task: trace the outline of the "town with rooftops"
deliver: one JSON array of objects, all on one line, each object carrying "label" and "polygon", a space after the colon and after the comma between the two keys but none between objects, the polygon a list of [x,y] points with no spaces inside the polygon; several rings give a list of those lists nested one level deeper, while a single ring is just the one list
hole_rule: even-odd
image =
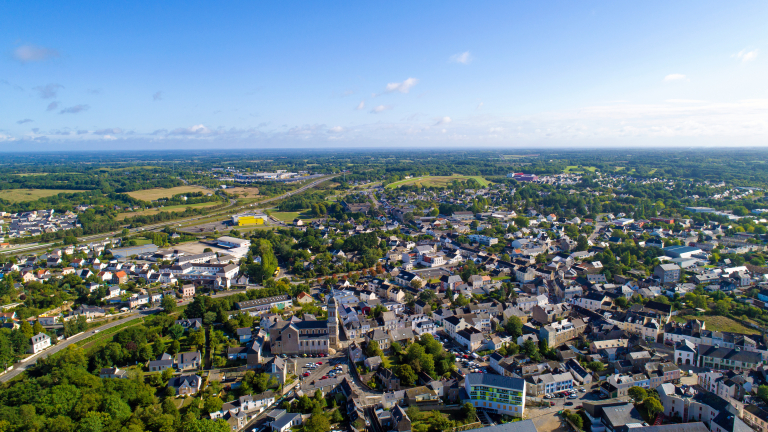
[{"label": "town with rooftops", "polygon": [[[147,431],[195,425],[251,432],[325,431],[388,432],[434,431],[541,432],[573,430],[623,432],[633,428],[651,428],[658,432],[768,432],[768,374],[766,226],[760,188],[743,189],[708,181],[684,186],[680,181],[584,171],[534,174],[517,171],[495,177],[413,175],[378,179],[347,173],[300,172],[306,179],[249,177],[246,187],[214,170],[206,174],[219,185],[213,196],[231,200],[225,209],[168,222],[123,225],[118,231],[92,236],[63,226],[62,244],[23,243],[17,234],[2,256],[0,331],[0,403],[30,377],[47,399],[46,377],[81,370],[102,386],[117,386],[120,402],[85,389],[75,407],[95,397],[98,413],[128,408]],[[282,184],[266,206],[226,192],[239,188],[267,187]],[[691,187],[687,200],[638,198],[638,191]],[[6,213],[13,226],[57,214],[52,211]],[[71,223],[90,223],[92,208],[80,204]],[[731,192],[749,208],[718,205]],[[90,417],[80,414],[75,426],[85,429]]]}]

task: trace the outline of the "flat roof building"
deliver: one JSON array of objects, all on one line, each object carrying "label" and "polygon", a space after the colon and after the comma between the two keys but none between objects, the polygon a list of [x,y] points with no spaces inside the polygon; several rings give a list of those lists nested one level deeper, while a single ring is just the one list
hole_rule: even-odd
[{"label": "flat roof building", "polygon": [[124,259],[134,255],[138,255],[145,254],[154,253],[158,251],[158,246],[151,244],[146,245],[111,249],[108,251],[113,255],[115,259]]},{"label": "flat roof building", "polygon": [[237,248],[246,246],[250,246],[250,242],[251,241],[247,240],[228,236],[218,237],[217,242],[221,247],[228,248]]},{"label": "flat roof building", "polygon": [[469,397],[468,401],[477,408],[486,410],[500,414],[504,414],[519,417],[523,417],[525,404],[525,394],[526,382],[522,379],[490,374],[478,373],[471,373],[466,375],[465,382],[465,388],[466,392]]}]

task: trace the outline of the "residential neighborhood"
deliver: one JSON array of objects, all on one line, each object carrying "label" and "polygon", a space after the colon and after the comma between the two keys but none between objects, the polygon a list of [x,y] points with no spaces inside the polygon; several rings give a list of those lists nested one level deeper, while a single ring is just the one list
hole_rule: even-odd
[{"label": "residential neighborhood", "polygon": [[[757,216],[727,218],[695,209],[668,217],[632,212],[542,212],[533,206],[510,207],[520,193],[547,201],[548,193],[576,187],[584,181],[582,174],[527,174],[517,171],[498,183],[485,186],[470,178],[446,188],[390,188],[374,183],[338,193],[339,203],[311,204],[308,216],[282,221],[264,212],[253,230],[237,219],[226,218],[215,232],[165,225],[147,233],[126,228],[108,238],[57,245],[39,253],[21,253],[3,256],[1,283],[6,302],[0,320],[12,348],[2,354],[6,370],[0,380],[12,386],[16,377],[45,366],[37,358],[58,358],[81,349],[87,356],[86,370],[103,380],[136,380],[177,409],[191,405],[202,411],[197,419],[234,430],[276,431],[334,429],[406,432],[439,427],[445,418],[451,428],[534,432],[573,430],[613,431],[644,427],[673,431],[741,432],[765,427],[761,414],[768,411],[768,342],[764,328],[768,290],[764,220]],[[589,180],[606,186],[640,181],[617,175],[601,175]],[[258,181],[249,174],[234,173],[242,181]]]}]

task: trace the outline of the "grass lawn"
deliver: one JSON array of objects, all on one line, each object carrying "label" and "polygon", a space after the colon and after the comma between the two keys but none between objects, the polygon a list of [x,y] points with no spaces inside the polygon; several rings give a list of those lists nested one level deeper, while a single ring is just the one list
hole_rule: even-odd
[{"label": "grass lawn", "polygon": [[746,327],[739,323],[727,317],[721,316],[708,316],[677,316],[673,318],[679,322],[684,323],[691,319],[698,319],[706,324],[706,329],[712,331],[721,331],[745,334],[760,334],[757,330]]},{"label": "grass lawn", "polygon": [[489,186],[489,182],[484,178],[480,176],[453,175],[451,176],[426,176],[407,179],[392,183],[386,186],[386,188],[390,189],[405,185],[414,184],[418,186],[428,187],[430,186],[441,187],[445,187],[450,185],[452,181],[456,180],[465,181],[471,178],[475,180],[483,187]]},{"label": "grass lawn", "polygon": [[38,199],[64,193],[68,193],[85,192],[81,190],[46,189],[8,189],[6,190],[0,190],[0,198],[8,201],[15,202],[34,201]]},{"label": "grass lawn", "polygon": [[162,198],[170,198],[175,195],[194,192],[201,192],[205,193],[210,192],[206,189],[198,186],[179,186],[172,188],[157,188],[138,191],[128,192],[128,195],[134,198],[146,201],[156,200]]},{"label": "grass lawn", "polygon": [[492,280],[499,281],[508,280],[511,278],[508,276],[495,276],[497,277],[493,277]]},{"label": "grass lawn", "polygon": [[596,167],[588,166],[584,166],[580,169],[579,166],[568,166],[564,169],[564,173],[568,173],[571,172],[575,173],[579,172],[583,172],[582,170],[593,172],[596,170]]},{"label": "grass lawn", "polygon": [[220,202],[209,202],[205,203],[201,203],[186,205],[182,205],[166,206],[162,208],[158,209],[152,209],[144,210],[137,212],[127,212],[119,213],[115,219],[120,220],[130,217],[144,215],[152,215],[156,214],[160,212],[182,212],[189,208],[205,208],[214,207],[220,204]]},{"label": "grass lawn", "polygon": [[281,221],[286,222],[292,222],[295,218],[306,219],[313,219],[305,212],[270,212],[270,215]]},{"label": "grass lawn", "polygon": [[383,366],[388,369],[392,367],[393,363],[389,356],[388,355],[384,355],[383,357],[382,355],[382,366]]}]

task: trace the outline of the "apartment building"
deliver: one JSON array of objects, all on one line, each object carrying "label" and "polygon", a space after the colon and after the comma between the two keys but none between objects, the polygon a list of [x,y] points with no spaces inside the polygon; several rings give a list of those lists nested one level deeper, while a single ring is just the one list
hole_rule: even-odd
[{"label": "apartment building", "polygon": [[466,375],[465,380],[465,389],[468,396],[469,394],[469,402],[477,408],[486,410],[500,414],[504,414],[516,417],[523,417],[525,405],[526,384],[525,380],[518,378],[513,378],[496,375],[480,373],[471,373]]},{"label": "apartment building", "polygon": [[662,264],[655,267],[653,275],[663,284],[670,283],[675,283],[679,281],[680,277],[680,267],[675,264]]},{"label": "apartment building", "polygon": [[548,347],[553,348],[558,346],[583,334],[587,327],[585,322],[579,319],[570,320],[566,319],[545,326],[540,329],[539,338],[541,340],[546,340]]},{"label": "apartment building", "polygon": [[239,302],[235,304],[235,308],[240,311],[243,311],[250,314],[252,317],[270,311],[273,307],[282,310],[292,305],[292,301],[290,295],[278,295],[264,298]]},{"label": "apartment building", "polygon": [[526,380],[526,394],[530,396],[540,396],[573,389],[574,379],[570,372],[566,372],[555,374],[549,373],[528,377]]},{"label": "apartment building", "polygon": [[712,369],[716,369],[740,371],[750,369],[756,367],[762,362],[762,357],[758,352],[744,351],[739,348],[726,348],[718,346],[699,345],[699,367],[703,367]]}]

